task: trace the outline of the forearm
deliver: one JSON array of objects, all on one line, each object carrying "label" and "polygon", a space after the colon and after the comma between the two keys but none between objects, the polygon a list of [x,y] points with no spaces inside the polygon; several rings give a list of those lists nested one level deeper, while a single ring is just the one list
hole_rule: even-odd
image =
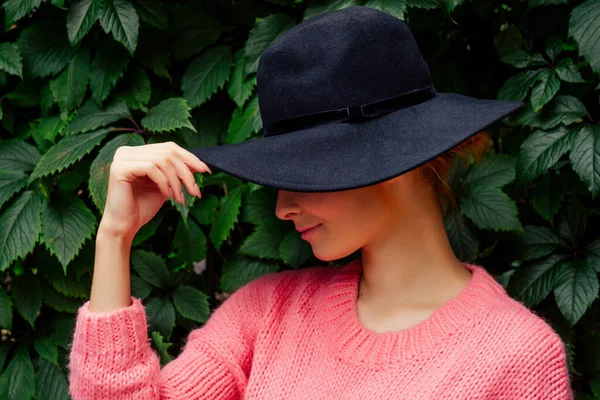
[{"label": "forearm", "polygon": [[113,311],[123,307],[131,306],[130,276],[130,257],[132,238],[124,236],[112,230],[101,222],[96,238],[95,260],[89,307],[90,312],[103,313]]}]

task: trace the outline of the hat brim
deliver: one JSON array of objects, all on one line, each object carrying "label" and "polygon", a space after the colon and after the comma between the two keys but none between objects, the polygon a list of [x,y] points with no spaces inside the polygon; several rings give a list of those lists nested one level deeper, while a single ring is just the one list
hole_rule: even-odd
[{"label": "hat brim", "polygon": [[372,185],[395,177],[416,168],[468,139],[495,122],[509,116],[524,106],[523,102],[476,98],[455,93],[438,93],[436,97],[428,101],[374,118],[357,122],[331,123],[280,135],[251,139],[246,142],[188,149],[207,164],[233,176],[258,184],[291,191],[306,192],[323,192],[347,190]]}]

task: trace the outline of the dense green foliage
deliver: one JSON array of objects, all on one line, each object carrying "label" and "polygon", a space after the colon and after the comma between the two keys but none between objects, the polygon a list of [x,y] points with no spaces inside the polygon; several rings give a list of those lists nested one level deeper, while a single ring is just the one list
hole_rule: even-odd
[{"label": "dense green foliage", "polygon": [[[527,106],[518,114],[489,129],[496,150],[481,163],[455,162],[448,182],[460,196],[460,212],[445,211],[445,221],[454,250],[461,260],[483,264],[509,291],[553,325],[567,345],[574,389],[582,399],[600,399],[600,313],[599,306],[600,240],[599,218],[600,168],[599,83],[600,67],[600,6],[597,0],[470,0],[253,0],[160,1],[156,0],[5,0],[1,9],[0,76],[0,325],[3,329],[0,350],[0,399],[68,399],[66,360],[77,310],[89,296],[96,230],[105,204],[109,165],[118,146],[173,141],[187,147],[243,142],[263,135],[255,87],[259,54],[277,37],[312,15],[357,4],[379,8],[408,22],[431,69],[437,90],[479,97],[526,101]],[[264,273],[318,264],[307,242],[301,240],[292,223],[275,218],[276,191],[221,173],[195,176],[204,195],[201,201],[185,192],[186,206],[169,200],[155,218],[137,234],[131,254],[133,295],[144,299],[152,329],[150,334],[164,364],[177,355],[189,331],[206,321],[212,309],[232,291]]]}]

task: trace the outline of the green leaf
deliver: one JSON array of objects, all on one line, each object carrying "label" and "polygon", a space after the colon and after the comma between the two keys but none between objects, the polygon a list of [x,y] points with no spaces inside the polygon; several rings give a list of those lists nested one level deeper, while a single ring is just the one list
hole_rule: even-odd
[{"label": "green leaf", "polygon": [[209,236],[214,247],[218,250],[223,242],[228,236],[237,221],[240,210],[243,190],[240,186],[234,189],[229,191],[229,194],[221,199],[221,207],[215,218],[214,222],[210,227],[210,231]]},{"label": "green leaf", "polygon": [[36,400],[70,399],[69,388],[67,379],[58,366],[44,359],[39,359],[37,363],[37,372],[35,376],[37,395]]},{"label": "green leaf", "polygon": [[467,261],[474,260],[479,250],[479,240],[477,234],[463,214],[457,210],[450,210],[444,214],[444,223],[449,241],[454,252],[459,259]]},{"label": "green leaf", "polygon": [[87,91],[87,87],[90,76],[90,56],[88,47],[84,47],[74,54],[67,68],[55,79],[50,82],[50,87],[53,97],[58,104],[63,112],[68,111],[80,105],[84,98]]},{"label": "green leaf", "polygon": [[91,67],[90,87],[93,96],[97,103],[101,104],[108,96],[111,90],[122,76],[129,62],[129,56],[125,48],[111,39],[102,42],[97,52]]},{"label": "green leaf", "polygon": [[159,256],[153,253],[142,250],[136,249],[131,252],[131,264],[134,269],[141,278],[148,283],[156,287],[163,287],[169,284],[169,272],[163,259]]},{"label": "green leaf", "polygon": [[544,173],[556,163],[561,157],[564,154],[571,149],[574,137],[574,131],[571,131],[567,128],[561,126],[551,131],[544,131],[538,130],[532,133],[521,145],[516,167],[517,179],[520,183],[526,183],[536,178]]},{"label": "green leaf", "polygon": [[255,95],[246,105],[243,111],[238,108],[234,110],[227,132],[227,144],[231,144],[244,142],[251,137],[253,133],[259,132],[262,127],[262,122],[257,95]]},{"label": "green leaf", "polygon": [[233,70],[227,86],[227,91],[233,101],[237,104],[238,108],[242,108],[247,99],[251,96],[253,90],[256,85],[256,76],[254,75],[249,78],[245,71],[246,60],[243,56],[243,48],[239,48],[234,55],[234,61],[235,59]]},{"label": "green leaf", "polygon": [[136,6],[136,10],[141,20],[159,29],[166,30],[168,29],[168,14],[163,4],[160,0],[137,0],[135,4]]},{"label": "green leaf", "polygon": [[557,223],[558,234],[569,243],[571,247],[576,251],[583,247],[585,233],[588,215],[586,209],[577,198],[571,195],[567,199],[564,206],[558,216]]},{"label": "green leaf", "polygon": [[586,125],[578,133],[574,134],[574,139],[570,154],[570,158],[572,166],[575,171],[586,185],[594,197],[600,192],[600,126],[596,125]]},{"label": "green leaf", "polygon": [[29,177],[28,184],[40,177],[59,172],[73,164],[92,151],[96,146],[100,144],[107,134],[109,128],[103,128],[98,131],[66,137],[48,150],[42,157]]},{"label": "green leaf", "polygon": [[7,294],[4,288],[0,285],[0,327],[10,330],[12,330],[12,326],[13,314],[12,308],[13,304],[11,298]]},{"label": "green leaf", "polygon": [[[262,187],[249,193],[243,198],[244,202],[240,218],[242,222],[252,223],[256,225],[260,225],[265,220],[273,217],[275,211],[277,199],[277,191],[269,187]],[[203,202],[207,200],[203,198]]]},{"label": "green leaf", "polygon": [[152,331],[151,334],[152,338],[159,353],[161,367],[165,366],[168,363],[174,359],[168,352],[168,348],[174,343],[164,342],[164,339],[161,334],[157,331]]},{"label": "green leaf", "polygon": [[0,171],[14,171],[25,172],[33,170],[38,162],[41,156],[37,148],[21,139],[9,139],[0,141]]},{"label": "green leaf", "polygon": [[531,95],[531,103],[535,112],[537,112],[555,96],[560,87],[560,82],[554,70],[548,69],[541,74],[541,78],[535,86],[533,87]]},{"label": "green leaf", "polygon": [[553,253],[558,249],[566,247],[565,244],[553,231],[546,227],[542,226],[535,226],[529,225],[525,227],[525,234],[519,242],[520,259],[523,261],[532,260],[538,258],[544,257]]},{"label": "green leaf", "polygon": [[39,105],[40,99],[40,94],[39,87],[31,80],[26,80],[19,83],[14,91],[3,96],[5,100],[9,100],[11,104],[20,107],[35,107]]},{"label": "green leaf", "polygon": [[84,300],[67,297],[61,294],[54,289],[44,281],[40,281],[40,286],[43,300],[45,304],[57,311],[75,314],[79,311],[78,310],[84,302]]},{"label": "green leaf", "polygon": [[130,113],[125,103],[121,101],[116,101],[108,105],[103,111],[94,101],[90,99],[84,103],[82,107],[78,111],[76,116],[64,130],[64,135],[72,135],[78,133],[85,132],[99,128],[117,121],[131,117]]},{"label": "green leaf", "polygon": [[150,294],[152,292],[153,286],[152,286],[140,278],[134,275],[130,276],[131,290],[131,296],[142,299],[146,299]]},{"label": "green leaf", "polygon": [[387,13],[399,19],[404,20],[404,15],[407,7],[406,0],[367,0],[364,4],[364,6],[374,8]]},{"label": "green leaf", "polygon": [[[39,338],[34,339],[34,346],[37,352],[42,358],[47,360],[52,363],[58,365],[58,349],[57,345],[53,340],[46,336]],[[41,301],[41,295],[40,298]]]},{"label": "green leaf", "polygon": [[328,1],[314,1],[309,4],[306,9],[303,17],[303,21],[307,19],[322,13],[329,11],[337,10],[353,6],[362,6],[364,2],[357,0],[332,0]]},{"label": "green leaf", "polygon": [[[185,59],[201,52],[210,46],[217,42],[223,31],[223,25],[206,13],[201,12],[199,13],[194,13],[195,20],[193,24],[187,24],[183,21],[183,28],[171,46],[173,58],[177,60]],[[179,19],[177,24],[180,24]]]},{"label": "green leaf", "polygon": [[6,20],[11,22],[15,22],[22,18],[35,8],[38,8],[40,5],[42,0],[6,0],[3,6],[6,11]]},{"label": "green leaf", "polygon": [[534,307],[544,300],[553,289],[556,275],[564,258],[555,254],[551,256],[540,260],[528,265],[522,265],[515,271],[510,280],[507,289],[508,293],[513,297],[523,302],[529,307]]},{"label": "green leaf", "polygon": [[222,88],[228,79],[232,65],[232,55],[230,47],[224,46],[218,46],[208,50],[191,62],[187,68],[182,78],[181,87],[184,95],[189,105],[193,108],[201,105],[211,98],[214,93],[220,88]]},{"label": "green leaf", "polygon": [[229,292],[234,291],[257,278],[270,273],[279,272],[279,265],[274,261],[249,259],[238,254],[236,256],[224,262],[222,267],[223,271],[221,277],[219,286],[220,290]]},{"label": "green leaf", "polygon": [[511,231],[522,231],[522,227],[518,217],[518,210],[514,201],[498,188],[487,186],[469,186],[465,197],[461,205],[461,209],[467,217],[475,223],[480,228],[485,229]]},{"label": "green leaf", "polygon": [[580,73],[570,57],[564,57],[556,64],[555,69],[556,73],[564,81],[573,83],[586,82],[582,77]]},{"label": "green leaf", "polygon": [[544,69],[540,69],[536,70],[528,70],[519,72],[509,78],[500,89],[497,95],[497,99],[502,100],[508,100],[521,101],[525,99],[530,88],[539,80]]},{"label": "green leaf", "polygon": [[259,258],[280,260],[279,249],[283,239],[289,231],[289,226],[282,221],[272,217],[256,227],[255,231],[248,236],[241,245],[239,250],[242,254],[249,255]]},{"label": "green leaf", "polygon": [[[16,75],[22,78],[23,60],[17,44],[5,42],[6,43],[0,43],[0,70],[4,71],[9,74]],[[1,114],[0,117],[1,120]]]},{"label": "green leaf", "polygon": [[530,203],[533,209],[550,223],[553,224],[553,219],[565,197],[566,189],[561,179],[557,175],[556,173],[550,172],[542,176],[532,190],[530,199]]},{"label": "green leaf", "polygon": [[595,267],[596,272],[600,273],[600,236],[587,245],[584,251],[584,255],[587,260]]},{"label": "green leaf", "polygon": [[463,185],[484,185],[496,187],[501,187],[513,181],[515,177],[516,158],[512,156],[492,153],[491,153],[478,163],[474,163],[466,174],[462,178]]},{"label": "green leaf", "polygon": [[151,93],[151,83],[145,71],[140,67],[136,67],[131,73],[128,71],[124,79],[124,83],[121,90],[116,94],[116,98],[125,102],[130,109],[140,109],[145,112],[147,111],[146,106],[150,99]]},{"label": "green leaf", "polygon": [[137,46],[139,25],[139,18],[134,8],[130,2],[125,0],[105,0],[100,15],[100,24],[106,33],[112,33],[114,38],[125,46],[132,56]]},{"label": "green leaf", "polygon": [[524,68],[534,66],[547,66],[548,64],[541,54],[538,53],[530,54],[522,50],[516,50],[505,55],[500,58],[500,61],[513,66],[517,68]]},{"label": "green leaf", "polygon": [[121,146],[137,146],[145,144],[143,138],[138,134],[124,134],[117,136],[109,141],[100,151],[90,168],[90,178],[88,182],[88,186],[91,198],[98,209],[103,213],[105,205],[109,178],[110,168],[116,149]]},{"label": "green leaf", "polygon": [[175,130],[184,127],[186,127],[196,132],[195,128],[189,121],[190,116],[189,112],[190,108],[184,98],[171,98],[162,101],[157,105],[150,109],[145,117],[140,121],[143,127],[151,131],[156,133]]},{"label": "green leaf", "polygon": [[41,309],[42,301],[39,285],[39,278],[30,273],[29,273],[13,277],[12,288],[12,294],[13,303],[16,309],[26,321],[30,324],[32,328],[35,328],[35,321],[40,310]]},{"label": "green leaf", "polygon": [[207,240],[203,232],[194,220],[187,220],[187,222],[181,218],[177,227],[173,241],[173,246],[178,249],[177,256],[185,261],[190,266],[195,262],[201,261],[206,258],[206,246]]},{"label": "green leaf", "polygon": [[580,100],[573,96],[567,95],[556,95],[554,99],[540,110],[540,112],[534,112],[529,102],[526,102],[525,106],[518,114],[517,121],[522,124],[545,129],[550,129],[561,123],[565,125],[569,125],[573,123],[582,121],[582,117],[587,116],[589,117],[589,113],[586,108]]},{"label": "green leaf", "polygon": [[69,39],[72,45],[74,45],[80,41],[89,31],[93,25],[98,19],[102,5],[102,0],[81,0],[69,6],[69,11],[67,15],[67,30]]},{"label": "green leaf", "polygon": [[40,121],[38,128],[38,134],[43,138],[52,142],[55,142],[56,136],[62,132],[65,127],[67,122],[59,115],[43,118]]},{"label": "green leaf", "polygon": [[173,329],[175,325],[175,310],[170,300],[166,298],[152,298],[145,306],[147,317],[152,331],[158,331],[166,340],[170,340]]},{"label": "green leaf", "polygon": [[95,215],[91,212],[80,198],[74,195],[68,196],[63,195],[60,202],[55,202],[46,205],[43,209],[41,214],[43,226],[43,233],[45,245],[52,255],[56,256],[62,265],[65,272],[67,266],[79,252],[86,240],[91,238],[97,229],[97,223]]},{"label": "green leaf", "polygon": [[432,9],[439,8],[444,4],[443,0],[408,0],[407,2],[407,6],[409,7],[413,7],[427,9]]},{"label": "green leaf", "polygon": [[531,8],[548,5],[550,5],[565,4],[569,2],[569,0],[529,0],[528,6]]},{"label": "green leaf", "polygon": [[[277,13],[266,17],[258,21],[255,26],[250,32],[248,38],[244,46],[244,55],[247,61],[245,68],[246,75],[257,72],[259,60],[262,53],[271,43],[295,26],[295,22],[287,14]],[[311,6],[305,11],[308,12]]]},{"label": "green leaf", "polygon": [[39,238],[41,231],[41,224],[40,211],[42,200],[42,195],[30,190],[21,193],[3,212],[0,216],[0,271],[4,271],[14,261],[19,258],[23,259],[28,254],[32,252]]},{"label": "green leaf", "polygon": [[70,45],[64,25],[64,21],[48,20],[44,20],[34,24],[27,28],[23,29],[17,41],[23,58],[23,63],[24,69],[33,77],[44,77],[55,74],[63,69],[70,59],[75,49]]},{"label": "green leaf", "polygon": [[560,36],[554,36],[549,38],[548,38],[546,42],[546,47],[545,51],[548,56],[552,61],[554,63],[557,57],[562,51],[562,47],[563,43]]},{"label": "green leaf", "polygon": [[197,322],[204,323],[207,321],[210,315],[210,309],[208,301],[208,296],[202,292],[188,285],[179,285],[176,289],[173,295],[173,302],[178,312],[184,317]]},{"label": "green leaf", "polygon": [[600,9],[596,0],[587,0],[574,8],[571,12],[569,23],[568,36],[574,38],[578,44],[578,54],[585,57],[592,69],[596,73],[600,73]]},{"label": "green leaf", "polygon": [[7,367],[0,377],[0,398],[7,400],[31,400],[35,394],[35,377],[34,370],[28,350],[25,346],[20,346],[10,361]]},{"label": "green leaf", "polygon": [[16,193],[25,187],[27,184],[28,175],[26,173],[17,171],[0,171],[0,208]]},{"label": "green leaf", "polygon": [[600,286],[597,274],[593,267],[592,263],[585,259],[577,259],[568,261],[562,263],[558,269],[555,279],[554,295],[558,306],[564,317],[569,321],[572,327],[579,320],[597,298]]},{"label": "green leaf", "polygon": [[287,264],[295,268],[312,258],[313,253],[311,245],[307,241],[303,240],[299,232],[291,229],[285,236],[281,242],[278,250],[280,259],[281,259]]}]

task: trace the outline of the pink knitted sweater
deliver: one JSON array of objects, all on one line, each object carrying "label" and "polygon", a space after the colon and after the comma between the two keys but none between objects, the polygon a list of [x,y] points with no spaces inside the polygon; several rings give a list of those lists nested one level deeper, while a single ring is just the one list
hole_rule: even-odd
[{"label": "pink knitted sweater", "polygon": [[356,309],[357,290],[362,266],[360,259],[340,267],[318,266],[298,270],[277,272],[257,278],[239,289],[217,308],[205,324],[190,333],[180,355],[161,369],[158,356],[150,346],[145,310],[139,299],[132,297],[132,305],[107,313],[93,313],[88,310],[89,300],[79,309],[70,355],[70,392],[74,400],[98,399],[220,399],[287,399],[512,399],[573,400],[564,344],[550,325],[519,302],[509,297],[502,286],[481,266],[463,263],[473,276],[467,286],[424,321],[403,330],[378,333],[365,328],[360,322]]}]

